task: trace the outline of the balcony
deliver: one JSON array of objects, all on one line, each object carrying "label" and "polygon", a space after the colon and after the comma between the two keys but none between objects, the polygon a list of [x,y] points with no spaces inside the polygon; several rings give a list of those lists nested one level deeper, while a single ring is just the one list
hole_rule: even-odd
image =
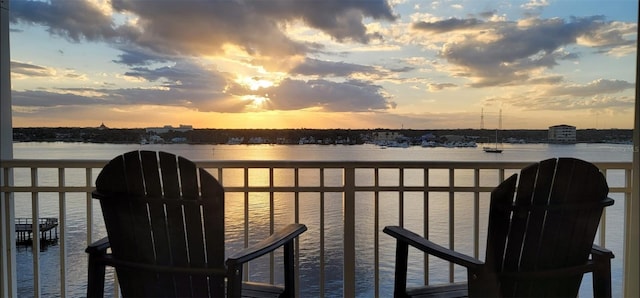
[{"label": "balcony", "polygon": [[[385,225],[403,225],[439,243],[484,260],[489,192],[502,180],[529,164],[525,162],[396,162],[246,161],[198,161],[197,165],[207,169],[223,183],[227,194],[227,250],[234,250],[260,239],[280,226],[293,221],[306,224],[310,230],[301,237],[297,250],[298,277],[304,285],[299,291],[302,296],[386,297],[391,295],[393,282],[394,241],[381,232]],[[106,235],[99,206],[90,197],[96,175],[107,161],[101,160],[7,160],[0,163],[1,182],[0,189],[6,200],[2,207],[2,235],[6,235],[7,255],[17,255],[2,266],[6,295],[75,297],[84,295],[86,284],[86,257],[83,251],[87,244]],[[623,297],[623,246],[626,228],[624,218],[631,200],[632,164],[627,162],[603,162],[596,164],[606,175],[610,188],[610,195],[617,203],[605,211],[595,242],[614,251],[612,279],[614,297]],[[410,265],[410,284],[463,281],[467,273],[462,269],[412,250],[412,260],[420,260]],[[15,218],[31,218],[33,227],[38,227],[39,218],[58,218],[58,243],[46,247],[39,237],[33,237],[33,245],[26,249],[16,245]],[[247,280],[279,282],[277,256],[268,256],[244,271]],[[590,295],[590,275],[585,275],[580,294]],[[117,297],[117,281],[110,271],[109,293]]]}]

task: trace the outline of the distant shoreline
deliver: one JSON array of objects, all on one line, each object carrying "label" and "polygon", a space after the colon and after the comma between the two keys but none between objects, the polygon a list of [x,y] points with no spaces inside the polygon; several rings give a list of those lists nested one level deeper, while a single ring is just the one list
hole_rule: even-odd
[{"label": "distant shoreline", "polygon": [[[438,141],[461,139],[478,143],[495,143],[495,129],[425,129],[421,130],[407,129],[194,129],[186,131],[170,131],[163,133],[156,133],[143,129],[74,128],[61,128],[13,128],[13,142],[70,142],[93,143],[128,144],[163,143],[204,144],[284,144],[288,145],[305,144],[314,144],[331,145],[335,144],[354,145],[372,143],[374,136],[381,134],[392,134],[400,137],[411,145],[418,145],[426,138],[432,138]],[[578,129],[576,133],[576,143],[600,143],[631,144],[633,136],[633,129]],[[499,143],[551,143],[547,141],[548,130],[499,130]]]}]

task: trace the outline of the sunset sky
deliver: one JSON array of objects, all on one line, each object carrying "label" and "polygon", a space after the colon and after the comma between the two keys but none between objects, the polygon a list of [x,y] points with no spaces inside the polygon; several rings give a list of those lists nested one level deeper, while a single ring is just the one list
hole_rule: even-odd
[{"label": "sunset sky", "polygon": [[518,1],[444,0],[437,1],[395,0],[66,0],[37,1],[10,0],[12,94],[14,127],[89,127],[103,124],[117,129],[186,124],[199,128],[399,128],[422,129],[498,127],[500,109],[503,129],[543,129],[556,124],[570,124],[580,129],[633,128],[637,21],[637,0],[532,0]]}]

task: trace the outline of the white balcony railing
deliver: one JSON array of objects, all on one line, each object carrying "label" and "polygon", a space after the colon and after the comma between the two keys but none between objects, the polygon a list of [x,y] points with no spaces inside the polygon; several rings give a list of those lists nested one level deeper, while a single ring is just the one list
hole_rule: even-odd
[{"label": "white balcony railing", "polygon": [[[198,166],[206,168],[221,181],[227,194],[227,226],[231,247],[244,246],[281,225],[293,221],[307,224],[310,230],[301,237],[297,251],[300,279],[305,279],[303,293],[315,296],[387,296],[392,292],[393,242],[380,231],[389,224],[406,226],[450,247],[483,259],[486,224],[486,212],[490,191],[502,180],[529,164],[525,162],[412,162],[232,161],[198,161]],[[106,161],[90,160],[8,160],[1,163],[2,180],[0,190],[5,198],[2,207],[2,231],[8,256],[18,254],[19,260],[10,258],[8,263],[2,264],[4,296],[13,294],[35,296],[82,296],[86,282],[86,259],[82,248],[105,234],[98,205],[94,206],[90,195],[97,174]],[[595,163],[606,174],[610,187],[610,195],[617,203],[604,214],[596,242],[613,250],[615,254],[613,279],[614,295],[622,293],[622,275],[625,202],[631,199],[631,163],[625,162]],[[42,248],[39,237],[33,237],[33,246],[22,261],[24,252],[16,248],[15,217],[31,217],[33,227],[37,227],[39,218],[57,217],[59,238],[55,249],[47,250]],[[413,283],[455,282],[465,273],[452,265],[416,254],[418,261],[411,270]],[[276,261],[272,255],[263,266],[248,268],[245,278],[279,281],[273,265]],[[50,263],[56,264],[52,270]]]}]

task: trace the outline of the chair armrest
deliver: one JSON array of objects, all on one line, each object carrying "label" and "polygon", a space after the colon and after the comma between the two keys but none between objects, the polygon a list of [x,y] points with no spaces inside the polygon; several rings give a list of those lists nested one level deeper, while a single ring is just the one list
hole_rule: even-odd
[{"label": "chair armrest", "polygon": [[290,224],[285,227],[277,231],[267,238],[234,254],[227,258],[226,265],[230,267],[245,263],[273,251],[294,239],[307,230],[307,227],[303,224]]},{"label": "chair armrest", "polygon": [[241,284],[242,276],[242,264],[247,262],[273,251],[284,245],[284,281],[285,287],[283,292],[279,297],[295,297],[296,289],[294,274],[294,239],[307,230],[306,226],[302,224],[291,224],[277,231],[267,238],[228,257],[226,261],[227,269],[227,297],[241,297],[242,288]]},{"label": "chair armrest", "polygon": [[100,254],[106,254],[107,249],[110,247],[110,243],[108,237],[105,237],[92,243],[85,249],[85,252],[91,254],[99,253]]},{"label": "chair armrest", "polygon": [[386,226],[383,231],[389,235],[395,238],[399,241],[404,242],[420,250],[445,260],[465,267],[474,271],[479,270],[484,264],[483,262],[475,258],[457,252],[434,243],[424,238],[423,237],[408,230],[397,226]]},{"label": "chair armrest", "polygon": [[593,256],[600,257],[607,257],[611,259],[612,259],[615,257],[612,251],[602,247],[595,244],[592,245],[591,253]]}]

